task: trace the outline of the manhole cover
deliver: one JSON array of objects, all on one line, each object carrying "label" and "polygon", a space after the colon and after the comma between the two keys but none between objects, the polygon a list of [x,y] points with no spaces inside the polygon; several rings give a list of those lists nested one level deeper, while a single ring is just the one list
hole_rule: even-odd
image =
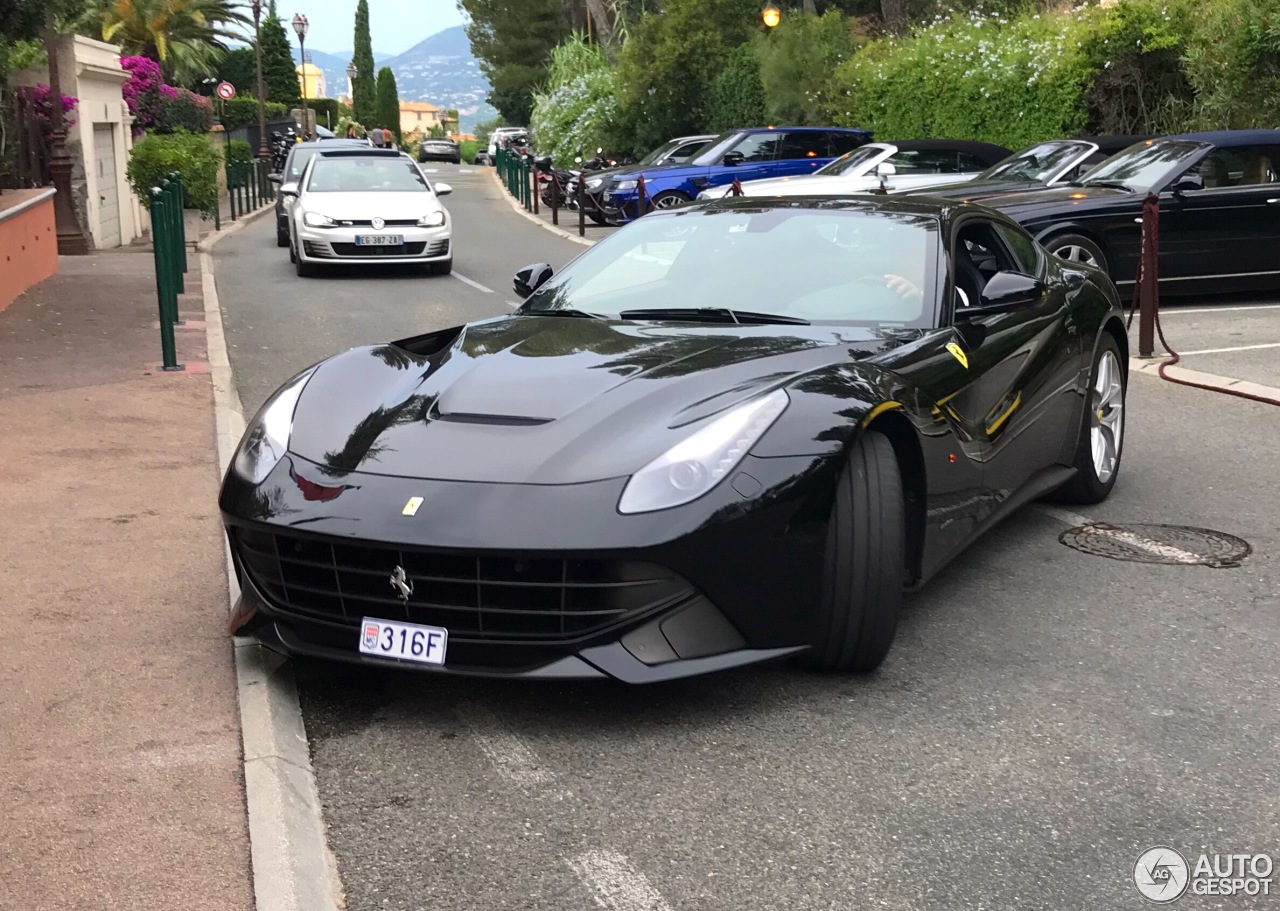
[{"label": "manhole cover", "polygon": [[1083,553],[1124,561],[1159,564],[1202,565],[1221,568],[1238,566],[1243,559],[1251,553],[1251,546],[1243,539],[1221,532],[1195,527],[1153,524],[1112,525],[1103,523],[1095,523],[1070,529],[1060,536],[1060,542]]}]

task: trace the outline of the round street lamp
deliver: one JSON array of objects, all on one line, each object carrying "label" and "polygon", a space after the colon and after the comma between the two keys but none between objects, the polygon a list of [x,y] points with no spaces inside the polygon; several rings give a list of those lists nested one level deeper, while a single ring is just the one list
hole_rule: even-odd
[{"label": "round street lamp", "polygon": [[259,143],[258,156],[260,160],[269,160],[270,154],[266,135],[265,120],[265,106],[264,85],[262,67],[260,22],[262,10],[262,0],[251,0],[251,6],[255,28],[255,41],[254,45],[255,55],[256,77],[255,93],[257,98],[258,114]]},{"label": "round street lamp", "polygon": [[354,81],[359,71],[353,61],[350,61],[346,70],[348,77],[348,94],[353,102],[354,100]]},{"label": "round street lamp", "polygon": [[307,63],[305,51],[305,39],[309,24],[306,16],[301,14],[295,14],[292,20],[292,26],[298,37],[300,50],[301,70],[302,104],[303,126],[304,135],[310,132],[310,120],[308,115],[307,98]]},{"label": "round street lamp", "polygon": [[779,25],[781,18],[781,13],[777,6],[770,4],[763,9],[761,14],[763,23],[767,28],[772,29]]}]

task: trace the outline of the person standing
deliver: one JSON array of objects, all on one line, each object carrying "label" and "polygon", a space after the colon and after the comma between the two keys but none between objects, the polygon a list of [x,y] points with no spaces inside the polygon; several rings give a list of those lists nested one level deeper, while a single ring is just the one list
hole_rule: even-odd
[{"label": "person standing", "polygon": [[383,131],[381,126],[376,126],[370,133],[370,137],[375,147],[383,148],[385,143]]},{"label": "person standing", "polygon": [[394,148],[394,137],[391,130],[383,128],[383,133],[384,145],[388,148]]}]

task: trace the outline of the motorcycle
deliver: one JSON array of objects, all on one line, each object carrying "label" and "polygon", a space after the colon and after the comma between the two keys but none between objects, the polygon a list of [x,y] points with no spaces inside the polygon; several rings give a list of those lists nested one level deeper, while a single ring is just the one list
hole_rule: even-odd
[{"label": "motorcycle", "polygon": [[[570,207],[576,210],[578,206],[578,182],[590,179],[590,172],[610,169],[618,166],[618,161],[604,157],[602,148],[597,148],[595,157],[584,162],[580,156],[575,159],[575,163],[579,165],[579,169],[571,172],[572,176],[566,186],[566,192],[571,200]],[[595,223],[599,225],[609,224],[609,211],[602,201],[602,193],[585,189],[582,195],[582,207],[585,214]]]}]

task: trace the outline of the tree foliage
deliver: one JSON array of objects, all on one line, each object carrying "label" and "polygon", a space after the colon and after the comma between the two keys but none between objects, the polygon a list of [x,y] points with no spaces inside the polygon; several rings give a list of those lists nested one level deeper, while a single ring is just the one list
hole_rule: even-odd
[{"label": "tree foliage", "polygon": [[397,85],[393,71],[388,67],[383,67],[378,71],[377,78],[376,118],[377,123],[393,132],[398,143],[403,141],[400,128],[399,101]]},{"label": "tree foliage", "polygon": [[261,24],[262,64],[266,99],[293,107],[300,106],[301,94],[298,74],[294,64],[291,46],[285,25],[277,14],[276,3],[272,1]]},{"label": "tree foliage", "polygon": [[565,0],[521,0],[517,4],[507,0],[458,0],[470,19],[466,27],[472,48],[491,87],[488,99],[508,123],[527,125],[531,116],[534,91],[545,84],[551,52],[571,32],[573,21],[570,6]]},{"label": "tree foliage", "polygon": [[232,0],[116,0],[101,11],[101,38],[119,45],[122,55],[142,55],[157,61],[166,75],[176,82],[190,85],[215,72],[218,62],[227,49],[226,39],[241,39],[243,26],[252,22]]},{"label": "tree foliage", "polygon": [[529,124],[536,144],[542,152],[560,160],[568,160],[580,155],[586,158],[592,157],[598,147],[613,149],[617,143],[613,127],[617,120],[616,92],[613,71],[602,48],[588,44],[584,35],[577,32],[553,51],[545,91],[536,94]]},{"label": "tree foliage", "polygon": [[760,77],[766,100],[766,116],[771,123],[794,125],[822,125],[829,122],[822,103],[825,88],[835,70],[853,55],[858,47],[853,36],[854,23],[837,10],[831,10],[820,16],[787,16],[765,41],[759,41]]},{"label": "tree foliage", "polygon": [[359,0],[355,17],[354,54],[353,62],[356,68],[356,75],[352,86],[353,104],[353,119],[367,127],[371,127],[377,114],[375,63],[373,57],[369,24],[369,9],[367,0]]},{"label": "tree foliage", "polygon": [[237,97],[256,97],[256,56],[253,48],[237,48],[228,52],[219,63],[215,76],[218,80],[231,83],[237,89]]},{"label": "tree foliage", "polygon": [[762,82],[757,48],[752,44],[744,44],[735,49],[729,56],[723,69],[716,76],[708,89],[707,106],[707,125],[710,131],[719,132],[743,126],[761,125],[766,118],[765,91]]}]

